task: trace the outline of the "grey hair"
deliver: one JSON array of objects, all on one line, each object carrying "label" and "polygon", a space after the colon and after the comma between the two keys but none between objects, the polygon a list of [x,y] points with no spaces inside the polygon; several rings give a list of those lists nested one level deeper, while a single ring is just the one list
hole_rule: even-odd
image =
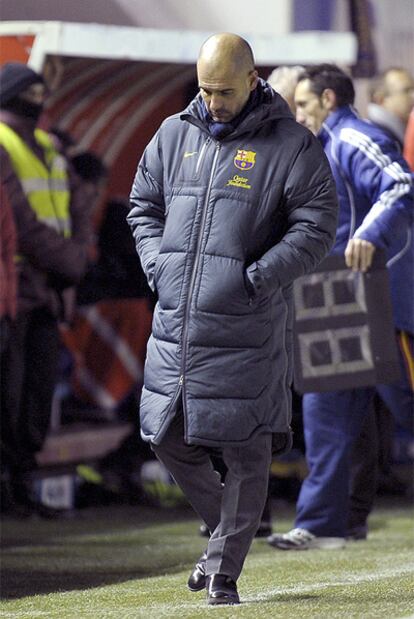
[{"label": "grey hair", "polygon": [[284,97],[290,98],[292,97],[298,81],[299,76],[305,71],[305,67],[298,65],[292,66],[279,66],[273,70],[267,79],[267,81],[273,89]]}]

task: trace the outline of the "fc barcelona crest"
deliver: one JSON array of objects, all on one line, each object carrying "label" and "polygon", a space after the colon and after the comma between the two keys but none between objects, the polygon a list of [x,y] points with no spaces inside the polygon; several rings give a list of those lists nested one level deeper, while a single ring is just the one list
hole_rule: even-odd
[{"label": "fc barcelona crest", "polygon": [[255,164],[256,152],[243,150],[238,150],[236,155],[234,159],[234,165],[239,169],[245,171],[251,169]]}]

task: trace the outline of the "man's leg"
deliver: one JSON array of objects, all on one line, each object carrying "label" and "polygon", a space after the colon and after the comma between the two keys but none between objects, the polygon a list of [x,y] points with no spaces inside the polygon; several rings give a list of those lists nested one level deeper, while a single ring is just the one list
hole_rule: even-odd
[{"label": "man's leg", "polygon": [[224,574],[237,581],[243,566],[244,561],[259,525],[267,496],[269,475],[271,460],[271,434],[260,434],[246,445],[238,447],[223,447],[223,458],[228,468],[225,480],[222,499],[220,523],[212,533],[208,544],[206,574]]},{"label": "man's leg", "polygon": [[52,401],[55,387],[58,379],[60,346],[60,340],[57,322],[56,318],[44,307],[31,312],[26,336],[25,351],[26,358],[25,363],[26,369],[22,399],[20,426],[20,433],[23,449],[29,453],[34,454],[42,449],[50,424]]},{"label": "man's leg", "polygon": [[378,437],[377,412],[373,405],[369,409],[363,423],[362,429],[353,447],[350,475],[350,499],[347,529],[347,536],[356,539],[365,539],[367,532],[367,520],[373,506],[376,494],[378,471],[378,454],[379,450]]},{"label": "man's leg", "polygon": [[368,388],[305,395],[303,401],[303,415],[307,461],[309,473],[302,485],[297,504],[297,513],[295,527],[307,530],[319,537],[336,537],[345,538],[348,517],[349,501],[350,462],[353,443],[359,434],[367,411],[372,402],[373,390]]},{"label": "man's leg", "polygon": [[16,506],[16,472],[19,468],[21,462],[25,460],[25,456],[19,448],[19,424],[25,367],[24,345],[27,325],[27,319],[26,315],[19,314],[11,325],[8,342],[1,356],[0,376],[1,388],[1,463],[2,467],[0,480],[1,486],[1,507],[2,511],[14,510]]},{"label": "man's leg", "polygon": [[214,531],[220,520],[220,513],[223,490],[219,474],[214,470],[207,450],[200,446],[185,444],[184,439],[184,425],[182,408],[180,407],[172,421],[160,445],[152,445],[152,449],[160,461],[164,464],[184,493],[193,508],[207,525],[210,531]]},{"label": "man's leg", "polygon": [[[17,368],[17,375],[20,375],[20,393],[9,394],[10,406],[14,408],[19,405],[18,410],[14,410],[16,421],[14,429],[17,458],[10,469],[14,496],[16,503],[28,509],[38,511],[42,516],[51,517],[57,512],[41,505],[33,495],[33,483],[34,473],[37,469],[36,454],[42,448],[49,426],[52,399],[58,371],[59,336],[56,320],[46,308],[40,308],[27,313],[16,325],[21,328],[20,336],[11,348],[13,358],[9,372]],[[16,378],[12,377],[11,387],[15,382]]]},{"label": "man's leg", "polygon": [[11,327],[9,343],[1,358],[1,370],[0,374],[1,386],[1,453],[3,465],[14,468],[23,457],[19,448],[19,425],[25,370],[25,343],[28,321],[27,315],[19,314]]}]

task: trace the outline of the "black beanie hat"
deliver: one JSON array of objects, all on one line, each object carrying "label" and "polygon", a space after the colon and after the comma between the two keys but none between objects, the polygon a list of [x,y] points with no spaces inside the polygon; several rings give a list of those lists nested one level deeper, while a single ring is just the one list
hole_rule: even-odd
[{"label": "black beanie hat", "polygon": [[23,63],[11,62],[3,65],[0,70],[0,107],[4,106],[11,100],[31,85],[37,83],[44,83],[43,77]]}]

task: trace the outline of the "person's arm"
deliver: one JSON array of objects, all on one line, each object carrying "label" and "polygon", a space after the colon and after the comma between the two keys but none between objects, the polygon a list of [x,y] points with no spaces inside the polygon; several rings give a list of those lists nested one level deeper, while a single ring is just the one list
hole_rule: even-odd
[{"label": "person's arm", "polygon": [[162,165],[159,150],[159,134],[156,134],[146,149],[138,167],[131,191],[130,200],[131,210],[126,218],[132,230],[140,260],[149,285],[155,292],[154,275],[155,264],[158,256],[165,224],[165,207],[162,183]]},{"label": "person's arm", "polygon": [[82,260],[85,260],[90,248],[90,244],[93,242],[94,236],[93,224],[95,203],[93,200],[91,201],[89,193],[84,189],[84,183],[69,164],[68,172],[70,192],[71,241],[85,249],[85,258],[82,252]]},{"label": "person's arm", "polygon": [[15,318],[17,303],[17,275],[14,261],[16,248],[16,229],[12,211],[7,193],[3,183],[0,184],[0,228],[1,276],[0,280],[1,286],[0,294],[1,316],[4,312],[12,318]]},{"label": "person's arm", "polygon": [[345,173],[353,182],[357,195],[363,195],[372,206],[359,227],[355,231],[346,248],[345,253],[346,265],[356,271],[365,271],[371,266],[376,247],[388,250],[398,234],[412,226],[413,208],[413,178],[405,162],[396,149],[393,142],[383,135],[382,139],[374,140],[369,136],[353,129],[345,129],[340,134],[340,148],[339,153],[340,161]]},{"label": "person's arm", "polygon": [[335,238],[338,208],[336,190],[330,167],[322,148],[315,138],[310,133],[305,135],[302,147],[293,163],[285,186],[284,199],[284,210],[286,218],[286,232],[281,240],[276,244],[259,259],[247,268],[247,277],[255,289],[269,289],[290,284],[298,277],[313,270],[326,255],[332,246]]},{"label": "person's arm", "polygon": [[73,226],[73,237],[65,238],[56,232],[53,228],[38,220],[23,191],[21,184],[12,167],[7,152],[0,147],[0,165],[2,180],[10,200],[13,211],[17,234],[17,251],[34,266],[51,274],[62,277],[69,283],[76,283],[84,273],[87,263],[87,253],[88,245],[91,234],[91,215],[89,206],[82,199],[81,190],[74,185],[75,190],[71,195],[71,203],[70,208]]}]

